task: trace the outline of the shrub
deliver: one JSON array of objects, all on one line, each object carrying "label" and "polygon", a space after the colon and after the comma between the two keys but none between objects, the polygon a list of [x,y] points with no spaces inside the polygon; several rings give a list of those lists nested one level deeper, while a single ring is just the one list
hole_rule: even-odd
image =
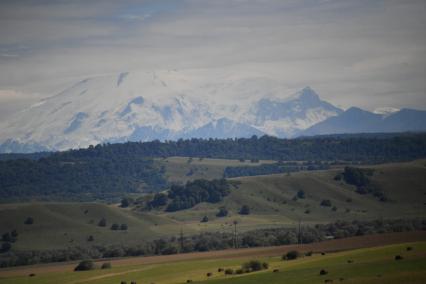
[{"label": "shrub", "polygon": [[413,248],[409,246],[409,247],[406,248],[406,251],[410,251],[414,249]]},{"label": "shrub", "polygon": [[101,269],[110,269],[112,267],[111,264],[112,263],[107,262],[105,263],[103,263],[101,267]]},{"label": "shrub", "polygon": [[207,216],[204,216],[201,221],[201,222],[205,223],[203,222],[208,222],[209,220]]},{"label": "shrub", "polygon": [[15,239],[18,237],[18,233],[15,228],[11,233],[12,238]]},{"label": "shrub", "polygon": [[293,250],[286,253],[286,254],[282,256],[282,259],[285,260],[293,260],[298,258],[299,256],[299,252],[297,251]]},{"label": "shrub", "polygon": [[186,279],[186,283],[192,283],[193,281],[189,279],[187,281]]},{"label": "shrub", "polygon": [[226,269],[225,270],[225,275],[231,275],[235,272],[233,271],[235,270],[228,268]]},{"label": "shrub", "polygon": [[129,199],[125,198],[121,200],[121,205],[119,205],[123,208],[125,208],[129,207],[130,203]]},{"label": "shrub", "polygon": [[37,275],[35,273],[31,273],[30,275],[29,273],[29,277],[35,277]]},{"label": "shrub", "polygon": [[217,272],[218,271],[219,272],[223,272],[225,270],[222,268],[218,268]]},{"label": "shrub", "polygon": [[400,255],[396,255],[395,258],[395,260],[401,260],[404,258]]},{"label": "shrub", "polygon": [[324,270],[326,269],[321,269],[319,274],[321,275],[325,275],[328,274],[328,271]]},{"label": "shrub", "polygon": [[332,209],[332,211],[337,211],[337,207],[335,206],[333,206]]},{"label": "shrub", "polygon": [[114,223],[115,224],[112,224],[110,229],[113,230],[119,230],[120,226],[118,224]]},{"label": "shrub", "polygon": [[34,223],[34,219],[31,217],[27,217],[27,218],[24,223],[24,224],[28,225],[32,225]]},{"label": "shrub", "polygon": [[257,260],[252,260],[248,262],[247,262],[242,265],[242,269],[246,272],[257,271],[259,271],[263,269],[267,269],[269,267],[268,263],[265,262],[263,263]]},{"label": "shrub", "polygon": [[104,218],[103,218],[99,220],[98,225],[98,226],[102,227],[106,227],[107,223],[106,219]]},{"label": "shrub", "polygon": [[221,207],[220,206],[219,211],[216,215],[218,217],[224,217],[228,215],[228,211],[225,207]]},{"label": "shrub", "polygon": [[312,256],[313,252],[311,251],[309,251],[305,253],[305,256]]},{"label": "shrub", "polygon": [[12,245],[8,242],[6,242],[2,244],[1,247],[0,252],[5,252],[9,251],[12,247]]},{"label": "shrub", "polygon": [[95,266],[93,261],[91,260],[82,260],[74,269],[74,271],[84,271],[91,270],[95,269]]},{"label": "shrub", "polygon": [[249,215],[250,213],[250,209],[247,205],[243,205],[240,210],[239,213],[239,214],[244,215]]},{"label": "shrub", "polygon": [[128,225],[126,224],[121,224],[120,226],[120,230],[127,230],[128,229]]},{"label": "shrub", "polygon": [[94,238],[91,234],[87,239],[87,241],[91,242],[94,241]]},{"label": "shrub", "polygon": [[305,192],[303,190],[299,190],[297,193],[297,198],[302,199],[306,198],[305,197]]},{"label": "shrub", "polygon": [[211,271],[210,273],[209,271],[206,275],[207,277],[211,277],[212,275]]},{"label": "shrub", "polygon": [[330,200],[326,199],[328,200],[323,200],[321,201],[320,206],[328,207],[332,207],[330,206],[332,205]]},{"label": "shrub", "polygon": [[244,272],[244,270],[242,269],[238,269],[234,272],[237,274],[243,274]]},{"label": "shrub", "polygon": [[279,269],[274,269],[273,272],[275,273],[279,272]]}]

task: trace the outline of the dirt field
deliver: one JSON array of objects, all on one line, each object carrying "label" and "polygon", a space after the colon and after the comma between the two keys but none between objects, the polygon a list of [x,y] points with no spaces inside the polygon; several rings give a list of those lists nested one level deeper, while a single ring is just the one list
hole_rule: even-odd
[{"label": "dirt field", "polygon": [[[395,233],[375,235],[371,235],[325,241],[316,243],[299,245],[291,245],[271,247],[236,249],[217,251],[192,253],[162,256],[137,257],[114,259],[107,260],[115,267],[131,265],[152,264],[176,262],[189,260],[206,259],[243,258],[253,256],[257,257],[270,256],[279,256],[290,250],[296,249],[301,252],[309,251],[318,252],[331,252],[361,248],[364,248],[419,241],[426,241],[426,231],[419,231],[417,232]],[[53,272],[61,272],[72,271],[77,262],[68,262],[66,263],[60,263],[46,264],[0,269],[0,277],[23,276],[32,273],[41,274]],[[102,259],[97,262],[102,263],[107,259]]]}]

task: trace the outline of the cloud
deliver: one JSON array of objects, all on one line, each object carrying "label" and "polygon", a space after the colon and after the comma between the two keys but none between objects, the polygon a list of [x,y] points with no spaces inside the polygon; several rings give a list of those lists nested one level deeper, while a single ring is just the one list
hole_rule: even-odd
[{"label": "cloud", "polygon": [[292,88],[301,88],[306,85],[312,86],[326,99],[343,106],[355,105],[371,109],[382,106],[426,108],[425,94],[426,90],[426,40],[423,33],[426,28],[426,2],[421,0],[396,1],[334,0],[327,1],[311,0],[272,1],[268,0],[166,1],[83,1],[4,1],[0,3],[0,54],[14,56],[0,56],[0,87],[31,93],[36,92],[51,96],[61,85],[71,84],[74,80],[95,74],[137,69],[234,68],[238,69],[242,66],[262,72],[281,81]]}]

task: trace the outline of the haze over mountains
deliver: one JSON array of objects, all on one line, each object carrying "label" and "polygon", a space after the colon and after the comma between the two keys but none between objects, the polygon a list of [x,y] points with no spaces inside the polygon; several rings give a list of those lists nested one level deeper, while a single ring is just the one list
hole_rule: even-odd
[{"label": "haze over mountains", "polygon": [[407,109],[400,110],[384,108],[375,113],[370,112],[353,107],[345,111],[321,99],[313,89],[306,87],[295,93],[288,95],[288,88],[276,80],[258,75],[249,74],[229,76],[198,70],[186,71],[167,70],[153,72],[141,71],[99,76],[83,80],[52,97],[43,100],[0,124],[0,152],[29,152],[47,150],[63,150],[110,142],[162,140],[175,140],[181,138],[227,138],[269,135],[286,138],[308,135],[343,133],[425,131],[426,112]]}]

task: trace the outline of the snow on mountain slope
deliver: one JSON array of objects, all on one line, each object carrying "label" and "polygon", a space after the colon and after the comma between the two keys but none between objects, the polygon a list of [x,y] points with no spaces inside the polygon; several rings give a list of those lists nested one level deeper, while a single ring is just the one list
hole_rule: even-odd
[{"label": "snow on mountain slope", "polygon": [[56,95],[48,98],[17,114],[0,126],[0,152],[26,151],[24,145],[29,145],[28,151],[35,149],[61,150],[82,147],[105,142],[144,141],[156,139],[162,140],[195,137],[207,138],[212,137],[242,137],[265,134],[287,137],[293,136],[302,130],[328,118],[340,114],[341,110],[326,102],[322,101],[312,89],[306,88],[288,97],[288,88],[276,80],[252,73],[237,73],[206,70],[164,70],[162,71],[139,71],[93,77],[80,81]]}]

